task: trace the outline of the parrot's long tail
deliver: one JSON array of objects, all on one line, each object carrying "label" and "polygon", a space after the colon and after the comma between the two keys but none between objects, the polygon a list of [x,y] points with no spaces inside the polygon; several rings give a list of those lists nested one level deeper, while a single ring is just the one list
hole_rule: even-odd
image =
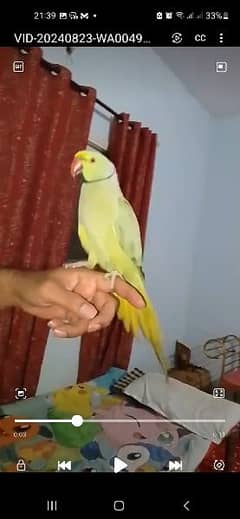
[{"label": "parrot's long tail", "polygon": [[149,298],[144,294],[146,305],[143,309],[137,309],[134,307],[124,299],[118,297],[119,301],[119,305],[117,314],[119,319],[123,322],[124,327],[127,332],[132,334],[136,337],[140,330],[144,336],[151,344],[158,360],[166,376],[169,369],[169,364],[163,352],[163,341],[161,331],[156,314]]},{"label": "parrot's long tail", "polygon": [[162,367],[167,378],[169,368],[168,363],[163,352],[163,343],[162,336],[157,316],[149,297],[148,297],[141,274],[138,267],[134,263],[126,254],[121,247],[116,239],[113,228],[109,232],[108,237],[109,243],[113,244],[110,256],[110,265],[114,266],[116,270],[122,278],[136,289],[141,294],[145,301],[145,307],[142,309],[138,309],[133,306],[126,300],[121,298],[115,294],[119,301],[119,304],[117,313],[118,317],[122,322],[126,331],[131,333],[136,337],[140,331],[152,346],[156,356]]}]

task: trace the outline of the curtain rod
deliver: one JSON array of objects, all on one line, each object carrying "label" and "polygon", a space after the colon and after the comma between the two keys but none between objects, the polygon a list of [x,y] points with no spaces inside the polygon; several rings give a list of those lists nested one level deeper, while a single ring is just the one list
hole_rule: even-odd
[{"label": "curtain rod", "polygon": [[[60,71],[61,69],[61,65],[55,64],[49,62],[43,58],[42,57],[40,61],[42,66],[50,72],[57,75]],[[101,101],[98,97],[95,101],[96,103],[97,104],[103,108],[117,118],[121,119],[121,115],[118,113],[105,103]],[[71,81],[71,85],[77,90],[87,94],[88,89],[87,88],[83,86],[78,84],[72,80]],[[18,47],[20,53],[24,54],[28,54],[32,50],[29,48],[24,48]]]},{"label": "curtain rod", "polygon": [[[100,100],[101,99],[96,98],[95,103],[102,107],[103,108],[117,118],[121,119],[121,115],[119,114],[109,106],[105,103]],[[61,69],[61,66],[59,65],[52,64],[48,62],[42,58],[41,62],[44,66],[46,68],[51,72],[55,73],[59,73]],[[88,88],[81,85],[72,80],[71,79],[71,84],[73,88],[77,89],[77,90],[87,94],[88,90]]]},{"label": "curtain rod", "polygon": [[121,115],[119,114],[106,104],[102,102],[102,101],[97,98],[95,102],[107,111],[113,115],[117,118],[121,118]]},{"label": "curtain rod", "polygon": [[[102,101],[100,99],[96,98],[95,103],[97,104],[117,118],[122,120],[122,116],[114,110],[108,105]],[[71,84],[74,88],[79,90],[83,93],[87,94],[88,90],[88,88],[77,83],[71,80]]]},{"label": "curtain rod", "polygon": [[99,144],[91,140],[88,140],[88,146],[89,146],[97,151],[99,151],[99,152],[104,154],[106,153],[106,149],[105,149]]},{"label": "curtain rod", "polygon": [[[41,58],[40,63],[51,73],[57,75],[61,70],[61,65],[57,64],[50,63],[46,60],[43,58]],[[95,103],[120,120],[122,120],[122,114],[119,113],[114,110],[108,105],[102,101],[100,99],[96,98]],[[86,94],[86,96],[88,92],[88,88],[81,85],[80,85],[72,80],[71,81],[71,86],[76,90]],[[26,48],[18,47],[20,53],[24,54],[28,54],[31,50],[31,48]],[[131,121],[129,121],[128,125],[132,127],[134,123]],[[97,144],[98,149],[102,147]]]}]

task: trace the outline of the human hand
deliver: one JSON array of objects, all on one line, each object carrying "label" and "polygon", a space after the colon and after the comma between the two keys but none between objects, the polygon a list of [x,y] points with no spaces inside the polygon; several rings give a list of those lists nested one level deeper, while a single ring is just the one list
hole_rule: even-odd
[{"label": "human hand", "polygon": [[[55,335],[62,337],[74,337],[103,328],[109,325],[115,315],[117,307],[117,299],[113,295],[112,281],[104,276],[104,273],[81,268],[67,269],[60,268],[51,270],[34,272],[26,271],[15,271],[14,281],[15,299],[15,305],[21,308],[26,312],[44,319],[50,319],[49,326]],[[126,299],[137,308],[142,308],[145,303],[137,291],[118,276],[115,281],[114,293]]]}]

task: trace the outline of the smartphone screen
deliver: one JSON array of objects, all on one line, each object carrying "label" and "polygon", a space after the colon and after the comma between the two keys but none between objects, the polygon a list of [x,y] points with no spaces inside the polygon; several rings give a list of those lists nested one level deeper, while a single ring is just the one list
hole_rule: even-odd
[{"label": "smartphone screen", "polygon": [[[134,12],[122,9],[35,9],[28,7],[1,18],[0,43],[0,484],[17,492],[18,502],[11,501],[14,511],[21,498],[27,508],[33,495],[40,511],[68,512],[83,504],[83,509],[122,511],[153,510],[160,505],[164,510],[191,511],[205,507],[207,498],[212,511],[231,504],[219,500],[211,489],[237,484],[240,471],[240,431],[239,232],[240,46],[234,25],[237,15],[234,10],[221,8],[188,9],[140,8]],[[91,505],[85,494],[72,493],[75,483],[80,488],[94,488],[96,498]],[[163,496],[171,487],[177,497],[173,504]],[[101,484],[108,490],[102,499]],[[139,309],[137,295],[144,301]],[[234,497],[231,505],[236,512]]]}]

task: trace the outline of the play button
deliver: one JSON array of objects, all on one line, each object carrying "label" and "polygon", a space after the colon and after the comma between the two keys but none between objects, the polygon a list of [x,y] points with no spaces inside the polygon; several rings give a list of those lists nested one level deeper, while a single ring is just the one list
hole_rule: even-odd
[{"label": "play button", "polygon": [[119,458],[115,456],[113,466],[114,473],[118,473],[125,469],[126,467],[127,469],[127,464]]}]

